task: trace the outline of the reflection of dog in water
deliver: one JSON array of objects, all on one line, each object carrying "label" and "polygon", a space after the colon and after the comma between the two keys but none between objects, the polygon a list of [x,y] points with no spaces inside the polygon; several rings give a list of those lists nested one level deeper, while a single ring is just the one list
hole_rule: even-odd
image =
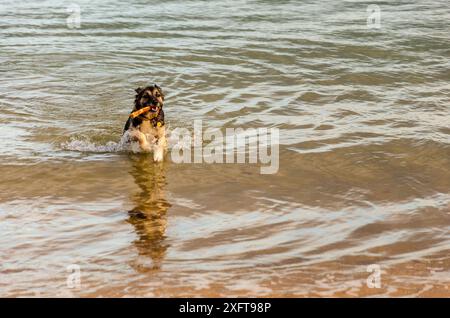
[{"label": "reflection of dog in water", "polygon": [[[165,232],[167,225],[167,211],[170,205],[166,199],[164,190],[166,182],[164,164],[154,164],[149,156],[141,154],[142,155],[130,155],[132,166],[130,173],[134,178],[137,185],[140,188],[138,192],[133,195],[132,200],[136,206],[128,212],[129,216],[128,222],[134,226],[138,238],[133,242],[138,250],[139,255],[143,257],[137,262],[136,266],[140,271],[145,270],[159,269],[164,258],[168,246],[165,240]],[[150,266],[146,265],[149,256],[153,264]]]}]

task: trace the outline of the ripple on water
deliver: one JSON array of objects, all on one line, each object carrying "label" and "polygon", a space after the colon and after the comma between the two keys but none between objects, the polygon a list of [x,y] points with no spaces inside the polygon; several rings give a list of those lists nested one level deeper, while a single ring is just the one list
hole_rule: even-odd
[{"label": "ripple on water", "polygon": [[[362,296],[448,296],[450,153],[448,98],[448,1],[384,3],[381,29],[367,29],[366,5],[358,2],[306,2],[190,1],[151,2],[133,1],[77,1],[83,15],[80,29],[68,29],[66,8],[54,1],[4,2],[2,6],[0,57],[0,176],[0,258],[1,294],[9,296]],[[176,164],[169,157],[163,165],[154,165],[147,154],[137,154],[121,141],[122,128],[133,103],[135,87],[157,81],[167,93],[165,111],[169,129],[192,128],[193,119],[203,119],[204,126],[218,129],[276,127],[280,129],[280,169],[276,175],[260,175],[258,165]],[[81,265],[83,289],[66,292],[67,265]],[[368,264],[380,264],[383,274],[381,290],[366,288]]]}]

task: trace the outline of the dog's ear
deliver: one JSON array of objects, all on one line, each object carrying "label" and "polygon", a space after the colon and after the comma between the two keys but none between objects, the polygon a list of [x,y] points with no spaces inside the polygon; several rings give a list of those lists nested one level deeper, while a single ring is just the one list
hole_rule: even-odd
[{"label": "dog's ear", "polygon": [[156,84],[153,85],[159,90],[159,91],[162,96],[162,97],[164,101],[165,95],[163,91],[160,86],[159,86]]},{"label": "dog's ear", "polygon": [[139,87],[135,89],[135,91],[138,95],[139,94],[141,93],[143,89],[140,87]]}]

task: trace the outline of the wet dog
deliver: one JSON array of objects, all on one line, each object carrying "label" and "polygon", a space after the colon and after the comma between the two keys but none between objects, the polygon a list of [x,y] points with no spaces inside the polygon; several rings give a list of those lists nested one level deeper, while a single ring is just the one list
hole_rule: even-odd
[{"label": "wet dog", "polygon": [[154,84],[143,88],[140,87],[135,90],[136,92],[134,107],[125,125],[123,134],[127,133],[129,142],[138,144],[141,151],[148,152],[153,152],[153,157],[154,161],[158,162],[163,160],[164,155],[167,144],[165,133],[165,127],[163,107],[164,103],[164,93],[158,85]]}]

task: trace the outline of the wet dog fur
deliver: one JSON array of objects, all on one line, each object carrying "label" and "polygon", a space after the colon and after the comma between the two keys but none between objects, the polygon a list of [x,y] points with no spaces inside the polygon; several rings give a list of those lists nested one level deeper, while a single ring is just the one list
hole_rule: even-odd
[{"label": "wet dog fur", "polygon": [[145,107],[151,106],[151,111],[140,115],[134,118],[129,117],[124,127],[123,134],[128,133],[128,141],[138,143],[141,151],[148,152],[153,152],[153,157],[154,161],[159,162],[163,160],[167,144],[165,133],[165,127],[163,107],[165,97],[161,88],[158,85],[154,84],[144,88],[138,87],[135,91],[136,93],[134,105],[132,112],[136,111]]}]

